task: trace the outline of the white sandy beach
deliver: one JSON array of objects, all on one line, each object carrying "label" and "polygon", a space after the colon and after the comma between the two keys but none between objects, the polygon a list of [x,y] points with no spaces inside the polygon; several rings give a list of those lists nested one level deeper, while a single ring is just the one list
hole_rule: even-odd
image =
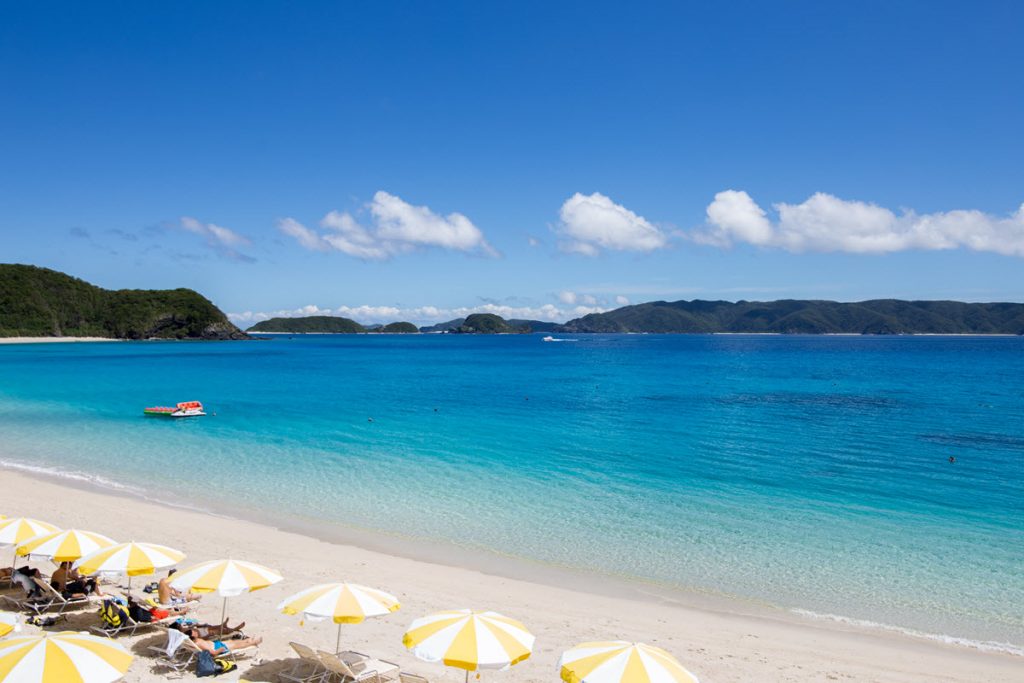
[{"label": "white sandy beach", "polygon": [[[705,683],[808,681],[923,682],[1009,682],[1022,680],[1024,657],[991,653],[904,636],[779,615],[753,616],[685,606],[655,599],[621,598],[398,557],[352,546],[332,543],[254,523],[165,506],[0,469],[0,512],[9,516],[34,516],[64,527],[93,530],[121,540],[151,541],[176,547],[189,554],[184,564],[226,557],[256,561],[281,571],[286,580],[265,590],[230,600],[229,614],[247,620],[246,633],[265,636],[261,662],[243,664],[239,671],[217,680],[275,681],[275,673],[292,664],[288,641],[295,640],[326,649],[333,647],[336,626],[325,622],[300,626],[299,619],[279,614],[274,607],[283,597],[316,583],[347,580],[387,590],[402,599],[402,610],[389,616],[343,627],[343,646],[393,661],[434,681],[463,681],[463,672],[416,660],[401,646],[401,635],[410,621],[435,610],[464,607],[491,609],[522,620],[538,638],[533,657],[505,672],[483,672],[483,681],[558,681],[556,663],[561,651],[581,641],[612,639],[645,641],[670,650]],[[123,641],[138,654],[125,681],[163,680],[144,649],[163,640],[154,631]],[[83,630],[99,622],[92,609],[73,613],[64,627]],[[203,602],[199,617],[214,622],[220,615],[221,600],[208,595]],[[8,563],[10,549],[2,549],[0,559]]]},{"label": "white sandy beach", "polygon": [[0,337],[0,344],[24,344],[47,343],[65,343],[88,342],[109,342],[120,341],[116,339],[101,337],[79,337],[64,336],[60,337]]}]

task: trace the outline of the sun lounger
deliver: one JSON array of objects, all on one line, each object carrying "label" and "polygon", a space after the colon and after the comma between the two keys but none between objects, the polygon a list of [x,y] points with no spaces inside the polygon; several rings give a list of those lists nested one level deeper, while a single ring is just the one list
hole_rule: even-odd
[{"label": "sun lounger", "polygon": [[[167,628],[168,643],[163,647],[150,646],[149,650],[156,656],[157,664],[171,669],[177,674],[183,674],[194,665],[196,659],[202,650],[186,635],[176,629]],[[229,658],[236,663],[238,657],[259,656],[259,647],[254,645],[245,648],[233,649],[228,652],[214,655],[215,658]]]},{"label": "sun lounger", "polygon": [[349,683],[359,683],[372,680],[380,683],[384,681],[397,680],[399,673],[399,668],[396,664],[382,660],[374,659],[366,659],[350,665],[341,656],[321,651],[317,651],[318,656],[323,666],[330,672],[331,676],[339,681]]},{"label": "sun lounger", "polygon": [[93,597],[89,596],[66,598],[48,583],[37,578],[32,579],[41,592],[43,597],[31,599],[15,600],[8,596],[3,597],[17,604],[18,609],[29,610],[38,615],[56,607],[58,615],[62,615],[69,608],[93,604],[95,601]]},{"label": "sun lounger", "polygon": [[181,647],[184,641],[189,640],[188,636],[176,629],[166,629],[167,641],[164,647],[151,646],[148,650],[156,656],[157,665],[169,668],[181,676],[193,662],[196,655],[183,653]]},{"label": "sun lounger", "polygon": [[[295,683],[318,683],[331,677],[332,672],[323,665],[316,651],[309,647],[292,641],[290,645],[299,657],[295,665],[290,671],[280,674],[278,678]],[[345,651],[337,654],[350,667],[372,659],[367,655],[353,651]]]},{"label": "sun lounger", "polygon": [[408,672],[400,671],[399,674],[400,683],[429,683],[428,679],[420,675]]},{"label": "sun lounger", "polygon": [[310,647],[294,642],[289,643],[299,658],[295,665],[289,671],[278,674],[278,679],[294,683],[319,683],[330,677],[331,673],[321,662],[316,652]]},{"label": "sun lounger", "polygon": [[186,613],[194,609],[200,604],[198,600],[193,600],[185,602],[173,603],[168,604],[160,603],[157,599],[150,597],[145,597],[142,602],[151,608],[161,609],[167,611],[184,610]]},{"label": "sun lounger", "polygon": [[112,638],[121,635],[126,634],[129,636],[134,636],[138,630],[143,629],[164,626],[174,621],[180,617],[174,616],[169,616],[161,620],[155,620],[147,622],[139,622],[132,618],[127,610],[124,611],[124,623],[117,627],[104,623],[103,625],[91,627],[91,629],[94,633]]}]

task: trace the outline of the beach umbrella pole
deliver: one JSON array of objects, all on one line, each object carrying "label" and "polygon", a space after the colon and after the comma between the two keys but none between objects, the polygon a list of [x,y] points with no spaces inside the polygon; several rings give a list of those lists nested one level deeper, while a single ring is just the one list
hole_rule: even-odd
[{"label": "beach umbrella pole", "polygon": [[340,653],[340,647],[341,625],[340,621],[337,626],[338,626],[337,630],[336,649],[336,654]]},{"label": "beach umbrella pole", "polygon": [[224,624],[226,615],[226,611],[227,597],[224,597],[222,609],[221,624]]}]

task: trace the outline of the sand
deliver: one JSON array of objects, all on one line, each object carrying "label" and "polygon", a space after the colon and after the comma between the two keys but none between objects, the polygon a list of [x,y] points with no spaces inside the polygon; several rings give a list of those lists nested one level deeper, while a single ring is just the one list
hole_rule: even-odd
[{"label": "sand", "polygon": [[120,341],[116,339],[101,337],[78,337],[65,336],[61,337],[0,337],[0,344],[61,343],[92,342],[107,342]]},{"label": "sand", "polygon": [[[265,636],[260,661],[243,663],[239,671],[216,680],[275,681],[275,674],[295,662],[288,643],[293,640],[330,650],[335,642],[336,626],[328,622],[300,624],[300,619],[279,614],[274,608],[282,598],[316,583],[344,580],[379,588],[398,595],[403,607],[393,615],[343,627],[342,646],[390,660],[433,681],[463,682],[463,672],[417,660],[401,646],[401,635],[411,620],[437,610],[466,607],[491,609],[522,620],[537,637],[533,657],[505,672],[484,672],[481,680],[499,682],[558,681],[556,664],[561,652],[581,641],[615,639],[642,641],[667,648],[705,683],[768,683],[786,681],[947,682],[1007,682],[1024,680],[1024,657],[983,651],[891,633],[807,620],[783,613],[745,614],[726,609],[708,609],[623,591],[624,597],[579,590],[436,563],[430,563],[318,539],[256,523],[167,506],[0,469],[0,512],[9,516],[33,516],[65,527],[92,530],[120,539],[168,544],[189,554],[184,564],[228,557],[258,562],[279,570],[286,580],[265,590],[231,599],[228,614],[247,621],[246,633]],[[126,681],[164,680],[145,649],[164,640],[155,629],[137,637],[119,639],[137,653]],[[99,622],[93,609],[73,613],[62,627],[82,630]],[[207,595],[198,615],[213,622],[220,615],[221,600]],[[9,562],[11,549],[1,549],[0,562]]]}]

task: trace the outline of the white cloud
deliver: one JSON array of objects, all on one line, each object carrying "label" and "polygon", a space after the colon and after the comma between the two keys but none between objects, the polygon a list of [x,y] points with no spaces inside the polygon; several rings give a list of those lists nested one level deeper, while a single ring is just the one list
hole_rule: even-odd
[{"label": "white cloud", "polygon": [[365,260],[381,260],[419,248],[430,247],[494,256],[498,253],[486,240],[482,232],[464,214],[452,213],[446,216],[438,215],[425,206],[414,206],[396,196],[379,190],[367,206],[372,221],[369,227],[363,226],[348,212],[330,211],[320,222],[321,232],[310,229],[292,218],[278,220],[278,229],[295,240],[306,249],[324,251],[338,251]]},{"label": "white cloud", "polygon": [[578,293],[566,290],[558,293],[557,298],[562,304],[571,305],[580,304],[590,306],[595,306],[599,303],[597,298],[594,295]]},{"label": "white cloud", "polygon": [[668,238],[661,230],[642,217],[597,192],[587,196],[577,193],[565,201],[560,210],[560,223],[555,230],[563,240],[560,245],[563,250],[595,257],[602,249],[622,251],[652,251],[667,246]]},{"label": "white cloud", "polygon": [[754,244],[764,244],[770,241],[772,236],[772,228],[764,210],[759,207],[745,191],[726,190],[715,195],[715,199],[706,209],[708,223],[719,228],[719,232],[713,235],[724,244],[728,244],[733,239]]},{"label": "white cloud", "polygon": [[536,238],[532,236],[528,236],[527,240],[530,247],[533,248],[540,246],[540,241]]},{"label": "white cloud", "polygon": [[622,295],[615,296],[615,303],[620,306],[625,306],[630,304],[630,299]]},{"label": "white cloud", "polygon": [[285,218],[277,221],[277,227],[284,234],[294,238],[300,245],[307,249],[311,250],[328,251],[332,246],[318,234],[291,218]]},{"label": "white cloud", "polygon": [[911,210],[903,210],[898,214],[889,209],[865,202],[845,200],[826,193],[816,193],[800,204],[774,204],[778,219],[772,222],[764,211],[745,192],[729,190],[717,194],[707,209],[707,227],[689,234],[694,241],[724,247],[739,243],[782,248],[794,252],[888,253],[909,250],[945,250],[961,248],[1024,257],[1024,203],[1012,216],[1000,217],[975,210],[957,210],[920,215]]},{"label": "white cloud", "polygon": [[185,216],[180,218],[180,227],[187,231],[204,237],[207,245],[222,255],[237,260],[250,261],[255,260],[239,252],[237,248],[249,245],[250,241],[245,237],[227,228],[211,223],[204,223],[192,217]]},{"label": "white cloud", "polygon": [[180,219],[181,227],[190,232],[204,236],[214,243],[227,247],[244,246],[250,244],[249,240],[241,235],[227,228],[210,223],[203,223],[192,217],[185,216]]},{"label": "white cloud", "polygon": [[351,306],[343,305],[336,308],[322,308],[316,305],[309,305],[293,309],[287,309],[268,312],[254,312],[228,313],[228,317],[238,325],[248,325],[274,317],[302,317],[316,315],[332,315],[350,318],[362,323],[383,323],[404,320],[422,324],[446,321],[467,316],[474,313],[492,313],[507,319],[525,319],[555,322],[562,322],[591,313],[608,310],[599,306],[578,305],[567,307],[560,307],[553,304],[545,304],[537,306],[513,306],[489,303],[479,305],[447,308],[427,305],[416,307],[376,306],[369,305]]}]

